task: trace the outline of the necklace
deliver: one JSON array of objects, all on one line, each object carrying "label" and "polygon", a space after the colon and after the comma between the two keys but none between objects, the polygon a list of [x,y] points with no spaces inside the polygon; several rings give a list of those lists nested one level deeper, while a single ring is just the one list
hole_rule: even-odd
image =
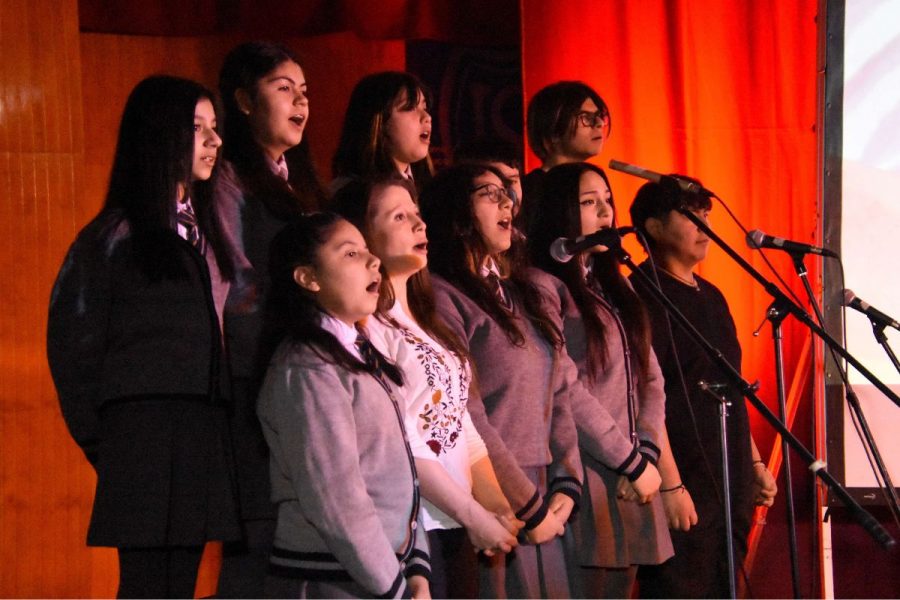
[{"label": "necklace", "polygon": [[699,285],[697,281],[693,277],[693,272],[692,275],[692,279],[687,279],[676,274],[658,265],[657,268],[670,276],[680,282],[686,285],[695,289],[695,290],[699,290]]}]

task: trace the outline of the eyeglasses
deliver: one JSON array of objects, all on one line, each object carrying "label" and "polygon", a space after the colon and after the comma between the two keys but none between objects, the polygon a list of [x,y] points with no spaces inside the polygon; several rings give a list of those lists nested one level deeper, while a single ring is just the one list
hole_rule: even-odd
[{"label": "eyeglasses", "polygon": [[491,203],[498,204],[505,198],[511,200],[514,205],[517,201],[517,195],[514,189],[501,187],[493,183],[488,183],[476,187],[470,192],[475,194],[480,198],[487,198]]},{"label": "eyeglasses", "polygon": [[576,116],[582,126],[591,128],[602,127],[606,127],[608,123],[607,115],[601,111],[595,112],[579,112]]}]

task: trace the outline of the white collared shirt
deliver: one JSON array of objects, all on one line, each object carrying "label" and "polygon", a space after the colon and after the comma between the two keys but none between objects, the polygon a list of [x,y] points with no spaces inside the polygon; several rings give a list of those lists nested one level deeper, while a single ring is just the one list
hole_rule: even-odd
[{"label": "white collared shirt", "polygon": [[274,173],[287,182],[289,178],[289,170],[283,153],[276,162],[267,157],[266,158],[273,173]]},{"label": "white collared shirt", "polygon": [[[498,279],[503,279],[499,272],[499,268],[493,257],[488,257],[479,269],[479,274],[482,278],[486,278],[491,274],[495,275]],[[506,303],[507,299],[505,291],[501,285],[500,288],[500,292],[503,302]]]},{"label": "white collared shirt", "polygon": [[355,328],[323,311],[320,324],[323,329],[335,336],[343,347],[355,357],[360,360],[363,360],[356,343],[359,331]]}]

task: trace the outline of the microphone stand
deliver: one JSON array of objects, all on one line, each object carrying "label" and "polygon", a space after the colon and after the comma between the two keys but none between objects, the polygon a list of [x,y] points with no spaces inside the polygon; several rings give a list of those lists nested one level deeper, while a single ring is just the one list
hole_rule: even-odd
[{"label": "microphone stand", "polygon": [[873,333],[877,341],[883,348],[897,371],[900,372],[900,362],[889,345],[885,331],[886,326],[877,322],[871,317],[869,317],[873,330]]},{"label": "microphone stand", "polygon": [[[800,598],[799,580],[800,580],[797,536],[796,531],[795,510],[789,449],[786,439],[782,437],[781,443],[783,459],[786,511],[789,541],[789,553],[791,564],[792,587],[794,598]],[[786,393],[784,375],[783,340],[782,322],[787,315],[787,310],[776,299],[767,310],[767,318],[772,326],[772,334],[775,354],[776,382],[777,395],[781,422],[787,427]]]},{"label": "microphone stand", "polygon": [[716,390],[731,386],[727,384],[713,384],[702,380],[697,383],[699,388],[714,398],[718,403],[723,482],[722,481],[725,524],[726,550],[728,569],[728,578],[730,597],[734,600],[737,596],[736,589],[736,569],[733,542],[733,529],[729,458],[727,428],[727,413],[731,403],[723,392],[718,394]]},{"label": "microphone stand", "polygon": [[832,350],[845,359],[896,405],[900,408],[900,398],[864,366],[823,329],[811,319],[807,313],[793,302],[776,286],[764,277],[751,265],[737,253],[703,221],[692,212],[680,206],[676,210],[687,218],[709,237],[758,282],[763,286],[765,290],[791,314],[825,342]]},{"label": "microphone stand", "polygon": [[[849,362],[876,387],[897,405],[900,406],[900,398],[826,332],[814,322],[804,310],[792,302],[779,288],[769,281],[737,253],[702,220],[686,208],[682,207],[675,209],[693,223],[720,247],[748,273],[761,284],[780,306],[793,315],[824,341],[831,351],[836,353]],[[791,443],[791,447],[809,461],[811,469],[825,481],[862,525],[886,548],[892,548],[896,543],[880,525],[877,526],[887,538],[880,538],[876,531],[865,524],[866,519],[877,523],[871,515],[863,510],[829,474],[827,478],[821,476],[815,465],[825,465],[818,460],[782,426],[775,429],[784,435],[786,431],[797,444]],[[765,405],[757,406],[758,398],[754,401],[748,397],[757,409],[764,408],[767,414],[772,415]],[[830,484],[829,477],[834,484]]]},{"label": "microphone stand", "polygon": [[[900,502],[886,466],[872,434],[858,398],[852,387],[846,370],[832,351],[832,358],[846,390],[846,399],[849,409],[854,415],[857,421],[862,444],[867,447],[875,464],[876,475],[880,476],[888,505],[895,519],[900,523]],[[790,252],[797,273],[803,284],[811,305],[820,323],[824,323],[824,317],[818,304],[807,276],[808,272],[801,253]],[[875,321],[869,317],[874,329],[878,329]],[[880,333],[886,339],[882,326]],[[893,354],[888,346],[889,356]],[[879,337],[876,331],[876,339]]]},{"label": "microphone stand", "polygon": [[703,337],[655,284],[651,278],[634,264],[629,255],[620,247],[610,248],[621,263],[638,276],[639,280],[653,297],[662,304],[669,314],[710,357],[729,379],[731,383],[755,408],[758,412],[808,464],[811,471],[825,483],[828,487],[843,503],[858,522],[876,541],[889,550],[896,546],[896,542],[882,525],[856,502],[842,485],[827,471],[825,463],[819,460],[789,431],[756,394],[755,390],[727,360],[724,356]]}]

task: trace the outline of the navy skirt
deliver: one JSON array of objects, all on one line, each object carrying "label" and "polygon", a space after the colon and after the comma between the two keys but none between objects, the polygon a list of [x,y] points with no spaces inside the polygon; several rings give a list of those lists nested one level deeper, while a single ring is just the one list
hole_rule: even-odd
[{"label": "navy skirt", "polygon": [[154,396],[149,398],[129,399],[109,403],[101,410],[101,436],[96,467],[98,480],[87,540],[88,546],[137,547],[196,546],[211,540],[231,541],[240,538],[233,464],[230,452],[228,421],[225,407],[211,404],[204,396]]}]

